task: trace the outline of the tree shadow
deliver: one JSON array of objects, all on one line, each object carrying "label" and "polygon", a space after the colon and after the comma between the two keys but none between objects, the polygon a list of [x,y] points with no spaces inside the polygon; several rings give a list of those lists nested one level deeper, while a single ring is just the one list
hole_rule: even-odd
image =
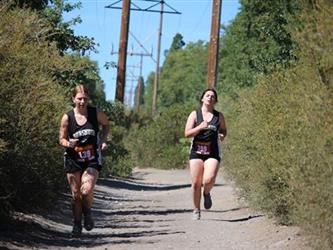
[{"label": "tree shadow", "polygon": [[[108,244],[117,245],[123,244],[152,243],[156,241],[152,236],[163,235],[171,235],[185,233],[181,231],[177,231],[169,229],[169,225],[174,221],[166,217],[163,219],[157,216],[181,213],[186,213],[192,210],[187,209],[166,209],[159,206],[155,203],[151,206],[151,201],[140,199],[134,199],[114,194],[113,191],[118,186],[112,184],[120,182],[115,182],[104,180],[101,185],[108,185],[110,192],[101,190],[97,188],[95,192],[95,199],[92,211],[95,221],[95,229],[90,232],[83,231],[83,235],[78,239],[71,238],[70,235],[72,224],[72,215],[70,203],[70,194],[66,193],[62,194],[52,210],[29,215],[19,214],[14,221],[10,224],[0,228],[0,247],[7,244],[10,248],[36,248],[40,249],[48,247],[62,248],[63,247],[97,247]],[[140,190],[144,188],[147,190],[168,190],[185,187],[189,185],[168,186],[158,187],[160,186],[131,185],[124,183],[131,190]],[[123,205],[125,209],[119,208],[118,202],[140,204],[135,206]],[[147,202],[147,206],[142,206],[142,202]]]},{"label": "tree shadow", "polygon": [[[135,232],[115,233],[117,232],[109,233],[94,233],[84,234],[79,238],[71,238],[68,230],[59,231],[48,228],[38,223],[34,222],[21,221],[15,225],[15,230],[7,231],[5,230],[1,230],[0,242],[8,241],[8,246],[42,249],[48,247],[96,247],[108,244],[116,245],[121,244],[136,243],[136,239],[160,235],[170,235],[184,233],[180,231],[171,231],[166,229],[160,230],[140,230]],[[4,245],[7,244],[0,244],[0,248],[7,249]],[[8,247],[9,250],[12,247]]]},{"label": "tree shadow", "polygon": [[124,189],[132,191],[160,191],[164,190],[166,191],[192,187],[191,186],[191,184],[184,184],[170,185],[152,184],[148,184],[131,181],[130,180],[116,179],[100,178],[97,183],[98,185],[102,185],[111,188]]},{"label": "tree shadow", "polygon": [[78,239],[74,239],[70,237],[72,225],[72,214],[70,202],[71,198],[69,191],[61,195],[58,201],[51,210],[27,215],[22,214],[10,225],[0,228],[0,246],[4,242],[16,247],[31,248],[46,248],[53,247],[57,248],[68,247],[97,247],[108,244],[116,245],[127,244],[153,243],[159,240],[151,236],[181,234],[186,232],[172,230],[170,227],[174,220],[168,215],[188,213],[193,209],[173,209],[159,206],[158,201],[153,201],[141,198],[132,198],[126,193],[119,192],[119,189],[126,189],[126,191],[164,191],[190,188],[191,184],[167,185],[138,183],[131,180],[109,179],[101,178],[98,181],[94,194],[94,204],[92,210],[95,221],[95,229],[90,232],[83,231],[83,235]]},{"label": "tree shadow", "polygon": [[205,220],[217,221],[232,222],[241,222],[250,220],[256,218],[265,216],[263,215],[249,215],[249,216],[233,219],[207,219]]}]

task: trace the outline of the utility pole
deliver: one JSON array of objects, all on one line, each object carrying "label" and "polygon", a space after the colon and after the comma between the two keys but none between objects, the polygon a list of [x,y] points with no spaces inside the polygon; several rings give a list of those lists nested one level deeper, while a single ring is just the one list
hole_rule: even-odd
[{"label": "utility pole", "polygon": [[[140,56],[140,63],[138,67],[139,69],[139,76],[137,77],[138,83],[140,80],[141,77],[142,79],[143,60],[143,57],[146,56],[152,57],[152,54],[150,53],[143,53],[128,51],[127,54],[129,56]],[[112,47],[111,55],[118,54],[118,52],[114,52]],[[132,77],[136,78],[135,77],[133,73],[131,73]],[[129,67],[133,67],[133,68],[136,66],[127,66],[127,68]],[[128,100],[131,100],[132,97],[128,97],[131,98]],[[131,95],[132,95],[131,91],[130,94]],[[133,83],[132,84],[133,86]],[[125,90],[125,87],[124,88]]]},{"label": "utility pole", "polygon": [[208,56],[207,88],[215,88],[217,82],[218,60],[219,46],[220,30],[221,8],[222,4],[222,0],[213,0],[212,13],[211,30],[209,47]]},{"label": "utility pole", "polygon": [[[147,53],[134,52],[130,51],[126,53],[129,56],[140,56],[140,62],[139,66],[140,70],[140,76],[142,76],[143,61],[143,57],[146,56],[147,56],[151,57],[152,55],[151,53],[147,54]],[[110,52],[111,55],[118,54],[118,52],[114,52],[112,48],[111,54]]]},{"label": "utility pole", "polygon": [[152,107],[152,116],[154,116],[156,114],[157,110],[157,95],[158,85],[160,73],[160,54],[161,42],[162,32],[163,18],[164,2],[163,0],[159,3],[161,4],[160,11],[160,20],[158,34],[157,53],[155,77],[154,78],[153,92]]},{"label": "utility pole", "polygon": [[122,10],[121,23],[121,29],[119,47],[118,64],[117,73],[116,90],[116,94],[115,99],[121,102],[122,103],[124,102],[125,82],[126,67],[128,36],[129,25],[130,19],[130,8],[131,0],[123,0]]},{"label": "utility pole", "polygon": [[[131,7],[130,6],[130,10],[140,11],[151,12],[155,12],[160,13],[160,21],[158,43],[158,52],[156,63],[156,68],[154,84],[153,97],[153,105],[152,109],[153,115],[154,115],[157,109],[157,91],[159,76],[160,67],[159,64],[160,55],[161,39],[162,29],[163,13],[172,14],[181,14],[181,13],[177,11],[166,3],[164,0],[141,0],[145,2],[151,2],[155,4],[145,8],[142,8],[135,4]],[[105,8],[122,9],[123,9],[124,12],[124,5],[123,3],[123,8],[115,5],[122,1],[120,0],[119,0],[114,3],[107,6]],[[154,10],[153,8],[160,3],[161,7],[160,10]],[[172,10],[164,10],[164,5],[168,7],[168,8]],[[129,1],[129,5],[130,4],[130,0],[122,0],[125,1]],[[118,80],[117,83],[118,85]]]},{"label": "utility pole", "polygon": [[142,103],[142,97],[143,99],[142,94],[144,85],[143,78],[141,75],[138,80],[135,92],[135,106],[136,112],[139,112],[140,111],[140,107]]}]

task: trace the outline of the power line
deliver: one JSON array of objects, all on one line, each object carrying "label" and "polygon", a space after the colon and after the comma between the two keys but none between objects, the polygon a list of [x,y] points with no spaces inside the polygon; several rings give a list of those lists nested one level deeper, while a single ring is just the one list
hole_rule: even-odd
[{"label": "power line", "polygon": [[[117,99],[123,102],[125,79],[124,75],[125,69],[121,63],[126,62],[127,38],[128,38],[128,27],[130,14],[130,10],[139,11],[151,12],[155,12],[160,14],[160,20],[158,33],[158,37],[156,67],[153,90],[152,115],[155,115],[157,108],[157,91],[159,78],[160,68],[159,64],[160,58],[161,39],[162,33],[163,15],[164,13],[171,14],[182,14],[169,5],[163,0],[142,0],[141,3],[145,2],[149,2],[153,5],[148,6],[147,8],[143,8],[134,3],[129,0],[123,0],[122,8],[119,6],[120,0],[117,1],[105,7],[107,8],[116,9],[122,9],[122,28],[121,33],[120,46],[123,46],[118,50],[120,51],[118,65],[118,70],[120,73],[117,79],[116,99]],[[161,6],[159,10],[154,9],[157,5]],[[164,7],[168,8],[165,11]],[[127,32],[125,36],[124,31]],[[126,6],[127,10],[124,10]],[[129,19],[125,20],[125,17]]]}]

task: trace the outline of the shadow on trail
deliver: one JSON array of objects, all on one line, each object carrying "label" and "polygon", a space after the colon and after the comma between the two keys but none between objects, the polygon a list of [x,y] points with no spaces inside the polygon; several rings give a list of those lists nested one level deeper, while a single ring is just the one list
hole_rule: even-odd
[{"label": "shadow on trail", "polygon": [[234,219],[206,219],[209,220],[216,221],[231,222],[241,222],[250,220],[256,218],[265,216],[263,215],[250,215],[245,217]]},{"label": "shadow on trail", "polygon": [[[51,211],[37,213],[35,214],[19,214],[13,223],[0,228],[0,249],[27,248],[25,249],[35,248],[39,249],[52,248],[56,249],[69,247],[78,248],[100,248],[104,245],[113,245],[113,246],[125,244],[139,244],[143,242],[152,244],[157,241],[152,236],[167,235],[184,234],[185,232],[169,229],[169,225],[174,221],[166,216],[164,220],[157,216],[182,213],[187,213],[192,210],[186,209],[169,209],[158,206],[158,201],[153,203],[149,200],[137,199],[120,194],[118,189],[125,189],[137,191],[146,190],[172,190],[190,187],[190,184],[178,185],[154,185],[137,183],[125,180],[105,179],[99,179],[95,192],[95,199],[92,211],[95,219],[95,229],[90,232],[83,231],[82,237],[78,239],[71,238],[70,234],[72,227],[72,216],[69,193],[62,194],[60,198]],[[132,202],[137,205],[131,205]]]},{"label": "shadow on trail", "polygon": [[248,208],[247,206],[241,206],[243,207],[239,207],[223,210],[216,210],[210,209],[212,210],[206,210],[206,212],[220,213],[224,213],[236,211]]},{"label": "shadow on trail", "polygon": [[[163,210],[120,210],[116,211],[104,212],[103,213],[111,215],[119,215],[123,216],[132,215],[147,215],[151,216],[158,215],[164,215],[182,213],[188,213],[194,211],[191,209],[165,209]],[[96,211],[95,213],[97,214],[98,212]]]},{"label": "shadow on trail", "polygon": [[191,184],[186,184],[170,185],[152,184],[148,184],[140,183],[128,180],[118,179],[110,179],[100,178],[97,183],[99,185],[103,185],[111,188],[124,189],[130,190],[133,191],[160,191],[164,190],[168,191],[169,190],[173,190],[192,187],[191,186]]},{"label": "shadow on trail", "polygon": [[[247,215],[249,216],[233,219],[205,219],[203,220],[214,221],[233,222],[241,222],[250,220],[256,218],[265,216],[262,214],[258,214],[260,215]],[[238,207],[225,210],[207,210],[204,212],[211,213],[225,213],[237,211],[248,208],[247,206],[243,207]]]},{"label": "shadow on trail", "polygon": [[[171,232],[168,230],[144,230],[136,232],[120,233],[112,232],[111,230],[107,233],[97,233],[89,234],[83,233],[80,238],[71,238],[68,232],[52,230],[34,222],[21,222],[16,225],[15,231],[9,232],[3,231],[1,228],[0,249],[25,248],[35,248],[42,249],[52,247],[60,248],[63,247],[96,247],[111,243],[113,246],[121,244],[133,244],[137,242],[133,239],[139,239],[140,237],[176,234],[183,233],[185,232]],[[6,241],[2,240],[6,237]]]}]

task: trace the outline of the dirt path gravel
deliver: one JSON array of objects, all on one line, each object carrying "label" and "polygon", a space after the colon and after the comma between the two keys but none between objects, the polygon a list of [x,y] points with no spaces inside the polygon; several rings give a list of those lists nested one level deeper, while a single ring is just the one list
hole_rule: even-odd
[{"label": "dirt path gravel", "polygon": [[305,239],[297,227],[291,227],[275,225],[273,220],[267,218],[264,214],[253,211],[238,200],[231,185],[223,179],[222,172],[219,173],[216,185],[212,191],[213,207],[209,211],[202,210],[202,219],[198,221],[192,221],[190,181],[188,170],[173,170],[135,169],[131,180],[110,179],[100,179],[96,188],[93,212],[97,228],[90,232],[83,231],[83,236],[79,239],[71,239],[69,235],[71,228],[71,214],[69,208],[69,198],[66,194],[56,207],[55,211],[46,215],[33,214],[29,215],[17,214],[20,221],[16,225],[0,230],[0,248],[9,249],[108,249],[131,250],[189,249],[194,250],[240,250],[277,249],[308,250]]}]

